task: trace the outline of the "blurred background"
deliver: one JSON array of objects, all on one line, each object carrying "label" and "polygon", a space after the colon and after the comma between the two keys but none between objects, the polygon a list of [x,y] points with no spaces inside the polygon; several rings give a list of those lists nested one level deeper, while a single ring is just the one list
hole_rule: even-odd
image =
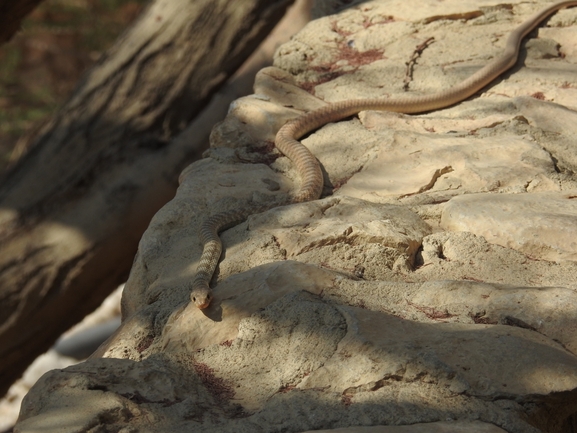
[{"label": "blurred background", "polygon": [[64,102],[75,86],[84,71],[97,61],[104,52],[140,13],[147,0],[45,0],[23,22],[22,29],[7,43],[0,46],[0,175],[25,152],[32,139],[49,119],[57,107]]},{"label": "blurred background", "polygon": [[[45,0],[23,21],[22,30],[15,35],[10,42],[0,45],[0,175],[26,151],[35,136],[50,119],[57,108],[66,101],[84,72],[98,60],[103,52],[107,49],[138,15],[148,0]],[[98,344],[110,334],[119,323],[119,301],[121,293],[120,288],[89,318],[62,337],[53,349],[39,358],[0,401],[0,432],[9,432],[17,417],[21,400],[28,390],[45,371],[54,368],[62,368],[87,357]]]}]

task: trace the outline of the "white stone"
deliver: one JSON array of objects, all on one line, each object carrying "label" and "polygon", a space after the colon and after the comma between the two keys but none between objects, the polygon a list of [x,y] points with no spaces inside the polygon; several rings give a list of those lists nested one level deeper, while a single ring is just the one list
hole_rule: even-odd
[{"label": "white stone", "polygon": [[489,242],[519,250],[531,258],[553,261],[568,260],[577,261],[577,191],[559,193],[501,194],[473,194],[454,197],[444,207],[441,220],[441,227],[450,231],[467,231],[483,237]]}]

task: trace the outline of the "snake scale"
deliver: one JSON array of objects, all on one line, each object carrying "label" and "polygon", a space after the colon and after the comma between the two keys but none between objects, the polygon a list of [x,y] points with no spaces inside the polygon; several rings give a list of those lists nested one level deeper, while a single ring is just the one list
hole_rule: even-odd
[{"label": "snake scale", "polygon": [[[536,13],[511,32],[505,46],[504,52],[468,78],[451,88],[428,95],[404,95],[390,97],[339,101],[302,115],[290,121],[280,128],[275,139],[276,148],[293,162],[300,176],[301,182],[300,188],[286,203],[304,202],[320,198],[323,186],[323,177],[319,163],[311,152],[297,140],[306,134],[328,123],[338,121],[366,110],[384,110],[408,114],[426,112],[450,106],[462,101],[482,89],[515,64],[517,60],[522,39],[546,18],[558,10],[568,7],[577,6],[577,0],[556,2]],[[256,207],[245,207],[215,214],[204,221],[200,228],[199,236],[203,246],[203,251],[192,286],[191,300],[198,308],[203,309],[209,306],[212,299],[211,290],[209,284],[221,256],[222,248],[218,232],[243,221],[251,215],[269,209],[271,205]]]}]

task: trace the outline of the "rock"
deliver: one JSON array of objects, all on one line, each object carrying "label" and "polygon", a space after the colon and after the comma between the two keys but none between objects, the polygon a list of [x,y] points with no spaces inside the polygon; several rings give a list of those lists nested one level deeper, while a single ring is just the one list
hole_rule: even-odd
[{"label": "rock", "polygon": [[448,202],[444,208],[441,219],[441,227],[449,231],[466,231],[482,236],[489,242],[519,250],[531,258],[553,261],[566,260],[577,261],[577,191],[557,193],[507,194],[474,194],[455,197]]},{"label": "rock", "polygon": [[[527,432],[537,431],[521,419],[510,415],[510,411],[521,411],[523,405],[536,405],[540,399],[533,397],[549,391],[561,392],[577,387],[577,359],[552,340],[528,329],[501,325],[448,323],[422,323],[379,312],[327,302],[315,295],[300,292],[284,295],[260,311],[240,320],[235,338],[200,350],[179,350],[169,347],[141,361],[102,358],[45,375],[36,387],[52,390],[32,400],[28,396],[22,405],[26,419],[20,421],[17,431],[33,431],[47,421],[45,417],[33,415],[45,413],[60,420],[58,431],[87,431],[94,417],[107,420],[108,425],[145,431],[183,431],[233,432],[254,431],[255,425],[266,431],[279,431],[290,426],[296,431],[320,426],[413,424],[420,416],[472,421],[470,414],[510,431]],[[308,417],[298,417],[304,410]],[[187,342],[183,333],[180,342]]]},{"label": "rock", "polygon": [[521,287],[466,281],[447,281],[425,282],[410,300],[411,305],[431,316],[435,313],[429,305],[443,306],[441,310],[436,313],[439,319],[449,322],[457,321],[462,323],[497,324],[519,327],[537,332],[560,344],[570,352],[577,354],[577,341],[575,323],[566,319],[572,315],[573,306],[577,300],[577,293],[572,289],[561,287]]},{"label": "rock", "polygon": [[[389,197],[405,197],[426,192],[452,192],[457,194],[485,191],[496,191],[524,189],[531,183],[536,190],[558,190],[557,182],[549,177],[556,171],[550,155],[537,144],[523,139],[525,123],[512,115],[507,119],[496,120],[494,115],[483,118],[483,122],[468,122],[467,128],[478,128],[482,130],[497,128],[505,122],[510,130],[488,140],[486,133],[467,135],[458,132],[459,122],[438,122],[423,122],[422,128],[430,128],[428,133],[425,129],[416,133],[407,130],[395,132],[388,147],[382,149],[378,156],[364,167],[363,171],[353,178],[340,190],[340,194],[376,201]],[[383,128],[384,124],[377,121],[374,114],[371,121],[372,128]],[[507,103],[502,109],[515,111],[515,105]],[[399,120],[406,116],[389,116]],[[444,125],[445,133],[437,134]],[[448,124],[453,124],[450,132]],[[410,126],[413,121],[406,121]]]},{"label": "rock", "polygon": [[[540,37],[524,44],[523,63],[475,97],[449,108],[415,116],[369,112],[324,127],[302,139],[324,166],[324,196],[320,200],[277,207],[300,181],[292,164],[270,145],[278,128],[290,118],[337,100],[405,92],[427,93],[453,86],[500,52],[508,32],[547,2],[499,4],[472,1],[412,2],[393,0],[350,2],[330,0],[326,8],[347,6],[341,13],[316,20],[277,51],[275,65],[257,74],[254,95],[235,101],[226,120],[213,129],[208,157],[184,170],[176,197],[156,215],[142,240],[123,298],[124,320],[119,330],[86,363],[44,376],[25,400],[16,432],[33,432],[58,418],[51,431],[85,431],[91,428],[121,431],[260,432],[328,431],[373,433],[430,432],[568,433],[577,408],[577,321],[571,309],[576,302],[577,270],[574,241],[575,142],[576,134],[574,75],[576,8],[559,12],[535,33]],[[221,234],[225,250],[214,280],[214,300],[208,309],[200,311],[189,303],[190,286],[202,250],[196,230],[209,214],[248,205],[272,207]],[[411,72],[406,66],[419,46],[423,47]]]},{"label": "rock", "polygon": [[325,286],[332,284],[333,275],[314,266],[301,264],[297,262],[287,261],[262,265],[232,277],[223,282],[215,293],[215,298],[207,310],[201,311],[189,302],[183,310],[172,315],[165,325],[161,341],[162,351],[177,352],[185,346],[190,352],[209,347],[215,344],[226,344],[235,340],[238,336],[240,322],[283,296],[296,290],[302,290],[319,295]]}]

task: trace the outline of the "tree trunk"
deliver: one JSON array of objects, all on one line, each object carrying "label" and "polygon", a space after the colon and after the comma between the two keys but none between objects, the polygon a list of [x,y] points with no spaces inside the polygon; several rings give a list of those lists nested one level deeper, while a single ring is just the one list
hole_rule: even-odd
[{"label": "tree trunk", "polygon": [[282,16],[291,0],[174,0],[166,3],[159,0],[152,3],[132,27],[84,78],[68,102],[42,133],[31,150],[5,178],[0,187],[0,396],[9,386],[35,357],[48,349],[61,333],[93,309],[127,276],[140,237],[153,214],[175,193],[179,170],[199,156],[203,149],[191,147],[185,140],[173,139],[202,108],[209,97],[240,65]]},{"label": "tree trunk", "polygon": [[22,20],[39,4],[44,0],[0,0],[0,45],[10,40],[15,33],[20,29]]}]

